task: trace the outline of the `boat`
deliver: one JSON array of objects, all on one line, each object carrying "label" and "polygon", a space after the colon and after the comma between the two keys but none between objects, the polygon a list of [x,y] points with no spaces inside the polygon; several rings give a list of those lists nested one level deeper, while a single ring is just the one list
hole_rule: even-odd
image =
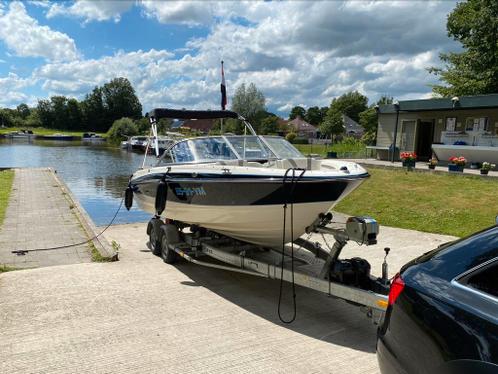
[{"label": "boat", "polygon": [[147,136],[133,136],[129,139],[128,144],[128,148],[132,150],[144,150],[148,142],[149,141]]},{"label": "boat", "polygon": [[[369,175],[366,170],[356,163],[332,159],[320,159],[306,158],[292,145],[281,137],[257,135],[251,125],[242,117],[231,111],[192,111],[158,108],[149,113],[150,118],[202,119],[233,118],[243,121],[248,135],[220,135],[180,139],[164,151],[155,167],[147,167],[144,159],[143,168],[135,172],[130,179],[129,188],[141,209],[164,218],[188,225],[201,227],[238,240],[266,247],[278,247],[302,235],[310,225],[361,184]],[[164,207],[157,207],[157,200],[165,202]]]},{"label": "boat", "polygon": [[106,139],[100,135],[93,133],[84,133],[82,137],[82,141],[85,142],[102,142],[106,141]]},{"label": "boat", "polygon": [[6,133],[6,137],[12,139],[16,139],[31,140],[36,138],[36,135],[30,130],[20,130],[18,131],[11,132],[7,134]]},{"label": "boat", "polygon": [[47,140],[66,141],[72,141],[77,139],[78,138],[77,136],[61,134],[60,133],[57,133],[53,134],[41,136],[42,139]]}]

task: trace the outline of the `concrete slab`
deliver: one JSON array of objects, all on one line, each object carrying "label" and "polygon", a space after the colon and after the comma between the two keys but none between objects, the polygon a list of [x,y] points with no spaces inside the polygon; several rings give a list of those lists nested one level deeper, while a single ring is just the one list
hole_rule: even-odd
[{"label": "concrete slab", "polygon": [[[0,353],[0,372],[14,373],[265,373],[378,373],[375,351],[376,328],[357,307],[303,288],[297,288],[297,320],[288,326],[277,318],[278,282],[240,274],[205,268],[182,262],[174,266],[164,264],[161,259],[152,255],[146,247],[146,224],[112,226],[106,233],[108,240],[115,240],[121,245],[119,262],[101,264],[89,263],[19,271],[0,275]],[[346,258],[359,254],[368,258],[376,268],[382,261],[384,245],[393,246],[392,264],[394,268],[448,239],[441,236],[382,227],[378,248],[353,246],[345,249]],[[286,317],[293,309],[287,296],[282,307]]]},{"label": "concrete slab", "polygon": [[26,250],[53,247],[86,241],[88,237],[76,215],[72,201],[67,197],[67,193],[57,179],[52,170],[46,168],[42,169],[28,168],[24,169],[15,169],[15,175],[5,219],[3,225],[0,229],[0,264],[22,268],[79,263],[92,261],[88,243],[67,249],[36,252],[31,252],[23,256],[12,254],[12,250]]}]

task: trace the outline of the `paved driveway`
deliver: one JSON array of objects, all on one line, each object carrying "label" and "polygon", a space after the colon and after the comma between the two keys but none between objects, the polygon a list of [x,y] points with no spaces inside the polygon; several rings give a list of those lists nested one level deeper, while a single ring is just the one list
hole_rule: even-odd
[{"label": "paved driveway", "polygon": [[[375,327],[359,308],[308,290],[298,289],[298,315],[295,324],[283,325],[277,317],[278,282],[181,263],[175,266],[167,265],[146,250],[145,224],[113,226],[108,232],[108,238],[117,240],[121,244],[120,261],[115,263],[88,263],[18,271],[0,275],[0,373],[7,373],[315,373],[378,373],[375,355]],[[405,256],[411,258],[445,239],[434,234]],[[417,233],[399,230],[391,234],[409,239]],[[387,231],[386,241],[378,246],[390,245]],[[290,311],[290,303],[284,303],[284,310]]]}]

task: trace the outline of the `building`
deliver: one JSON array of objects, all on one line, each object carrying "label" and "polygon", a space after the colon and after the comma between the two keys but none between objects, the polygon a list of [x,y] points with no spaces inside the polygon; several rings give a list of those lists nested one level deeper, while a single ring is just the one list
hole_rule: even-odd
[{"label": "building", "polygon": [[296,118],[287,122],[287,126],[295,132],[299,138],[316,138],[318,131],[316,127],[310,124],[304,120],[298,115]]},{"label": "building", "polygon": [[[378,158],[388,160],[399,158],[399,152],[408,151],[417,153],[419,160],[428,160],[433,154],[441,161],[446,161],[453,156],[463,156],[470,162],[487,162],[498,163],[498,94],[488,94],[490,95],[469,96],[402,101],[393,104],[381,105],[378,109],[377,145],[369,148],[376,149]],[[398,148],[392,153],[394,142]]]},{"label": "building", "polygon": [[362,137],[364,133],[364,128],[359,124],[355,121],[346,115],[343,114],[342,116],[344,127],[345,134],[346,136],[350,136],[358,138]]},{"label": "building", "polygon": [[201,134],[208,134],[209,132],[212,128],[214,124],[214,120],[212,119],[188,119],[184,121],[183,121],[181,125],[182,128],[187,128],[191,130],[197,132]]}]

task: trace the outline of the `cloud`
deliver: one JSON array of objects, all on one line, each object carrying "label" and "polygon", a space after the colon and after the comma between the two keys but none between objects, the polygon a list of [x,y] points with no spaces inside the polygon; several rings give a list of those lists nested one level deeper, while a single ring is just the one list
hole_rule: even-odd
[{"label": "cloud", "polygon": [[214,15],[214,4],[210,2],[174,1],[156,2],[158,1],[142,1],[141,4],[145,15],[150,18],[156,18],[159,22],[164,23],[184,24],[190,26],[197,26],[210,23]]},{"label": "cloud", "polygon": [[4,41],[8,48],[18,56],[23,57],[42,57],[48,60],[55,61],[63,61],[72,60],[78,57],[78,53],[73,39],[63,33],[53,30],[47,26],[38,25],[38,21],[28,15],[24,5],[18,2],[10,3],[8,11],[0,16],[0,40]]},{"label": "cloud", "polygon": [[90,1],[84,0],[79,1],[75,1],[70,7],[59,3],[52,4],[47,13],[47,18],[52,18],[58,16],[69,16],[83,19],[85,23],[93,21],[106,21],[111,19],[115,22],[119,22],[121,18],[121,14],[133,7],[134,1],[129,1],[121,0],[117,1],[109,0],[94,0]]},{"label": "cloud", "polygon": [[27,102],[29,98],[23,91],[26,87],[30,86],[34,83],[29,79],[24,79],[13,73],[9,73],[6,77],[0,77],[0,107],[14,107],[23,102]]}]

